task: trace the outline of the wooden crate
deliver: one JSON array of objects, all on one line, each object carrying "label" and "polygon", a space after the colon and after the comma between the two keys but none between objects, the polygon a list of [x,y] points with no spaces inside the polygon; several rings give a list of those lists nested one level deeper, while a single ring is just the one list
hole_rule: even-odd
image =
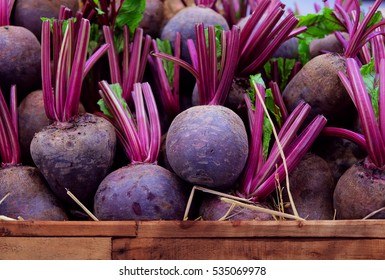
[{"label": "wooden crate", "polygon": [[322,260],[339,259],[385,259],[385,221],[381,220],[361,221],[350,220],[346,221],[249,221],[236,222],[226,221],[221,222],[201,221],[124,221],[88,222],[71,221],[63,222],[41,221],[30,221],[0,222],[0,259],[125,259],[195,259],[262,259],[269,260],[302,259]]}]

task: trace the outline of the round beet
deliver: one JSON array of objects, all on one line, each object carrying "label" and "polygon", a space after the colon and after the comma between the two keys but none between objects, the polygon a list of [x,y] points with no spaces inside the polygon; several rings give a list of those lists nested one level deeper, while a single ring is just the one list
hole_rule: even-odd
[{"label": "round beet", "polygon": [[185,183],[173,173],[155,164],[136,164],[121,168],[109,174],[101,183],[96,193],[94,200],[94,211],[97,218],[103,220],[182,220],[187,201],[187,188]]},{"label": "round beet", "polygon": [[351,116],[355,111],[354,105],[350,97],[342,83],[338,75],[339,71],[346,72],[346,68],[345,64],[346,58],[337,54],[329,53],[316,56],[304,65],[300,71],[290,80],[283,92],[282,96],[289,112],[293,111],[302,99],[311,106],[312,110],[307,119],[307,123],[317,115],[322,114],[327,118],[329,126],[341,126],[345,127],[352,122]]},{"label": "round beet", "polygon": [[6,94],[12,85],[17,85],[18,100],[22,100],[24,96],[34,90],[41,88],[41,47],[39,42],[32,32],[23,27],[17,26],[1,26],[0,30],[0,87]]},{"label": "round beet", "polygon": [[299,55],[298,50],[298,40],[296,37],[292,37],[294,38],[291,38],[282,43],[278,49],[274,52],[273,57],[278,58],[280,57],[285,58],[294,59],[298,59]]},{"label": "round beet", "polygon": [[248,154],[248,138],[244,124],[239,116],[231,110],[223,106],[215,105],[203,105],[192,107],[182,112],[175,118],[171,124],[167,135],[166,144],[166,152],[169,163],[175,173],[185,180],[193,184],[203,185],[211,188],[223,190],[228,189],[235,183],[244,168]]},{"label": "round beet", "polygon": [[21,26],[29,29],[40,41],[41,33],[42,17],[49,18],[58,18],[61,4],[62,5],[72,10],[73,16],[78,11],[79,7],[79,0],[54,0],[56,1],[48,0],[17,0],[14,6],[11,20],[13,25]]},{"label": "round beet", "polygon": [[[52,123],[47,117],[44,107],[44,103],[43,94],[41,90],[37,90],[28,94],[22,101],[18,107],[19,127],[19,139],[22,159],[22,163],[30,165],[34,163],[33,162],[30,153],[30,145],[33,138],[35,134]],[[86,113],[84,108],[80,103],[79,110],[80,113]]]},{"label": "round beet", "polygon": [[[318,39],[314,39],[310,44],[309,46],[310,56],[312,58],[327,52],[337,53],[342,54],[344,50],[342,45],[335,35],[336,34],[330,34],[322,38]],[[348,39],[349,35],[345,32],[341,34],[346,38],[344,39]]]},{"label": "round beet", "polygon": [[193,39],[195,43],[196,36],[195,25],[198,23],[204,23],[205,26],[212,25],[218,25],[222,26],[225,30],[229,30],[228,24],[225,18],[221,15],[210,8],[195,6],[190,6],[192,7],[187,7],[181,10],[176,14],[167,22],[162,31],[161,36],[161,40],[169,40],[174,46],[175,35],[178,31],[181,35],[181,58],[187,61],[191,61],[187,45],[187,39]]},{"label": "round beet", "polygon": [[49,185],[53,191],[67,206],[72,207],[77,204],[67,195],[66,189],[69,189],[80,201],[88,206],[92,205],[93,197],[100,183],[107,174],[112,165],[116,146],[116,136],[114,128],[112,124],[103,118],[87,113],[86,113],[67,123],[55,123],[47,127],[35,134],[30,147],[32,159],[46,179]]},{"label": "round beet", "polygon": [[[309,220],[332,220],[334,216],[333,199],[333,193],[335,185],[332,173],[326,161],[317,155],[311,153],[307,153],[293,170],[290,174],[290,190],[297,210],[300,217]],[[287,191],[283,191],[283,200],[288,201]],[[290,207],[289,213],[293,214]]]},{"label": "round beet", "polygon": [[45,112],[44,107],[43,95],[41,90],[37,90],[32,92],[25,97],[22,101],[18,107],[19,125],[19,138],[22,160],[23,164],[27,164],[33,163],[32,159],[30,155],[30,144],[35,134],[50,124],[51,122],[47,117]]},{"label": "round beet", "polygon": [[[334,193],[334,206],[336,210],[336,215],[337,219],[361,219],[381,208],[385,207],[385,172],[376,168],[371,169],[364,166],[364,161],[359,161],[359,162],[350,167],[340,178],[336,186]],[[385,212],[382,211],[371,217],[375,219],[385,219]]]},{"label": "round beet", "polygon": [[146,0],[146,5],[142,20],[139,24],[139,27],[143,29],[144,33],[149,35],[153,38],[157,38],[160,37],[164,16],[164,5],[162,1],[160,0]]},{"label": "round beet", "polygon": [[357,144],[347,139],[336,137],[324,136],[326,137],[319,137],[315,143],[312,148],[313,152],[324,159],[328,164],[332,172],[334,179],[335,183],[337,183],[339,179],[347,169],[360,160],[364,159],[367,155],[367,151]]},{"label": "round beet", "polygon": [[67,216],[60,204],[58,200],[51,191],[37,168],[26,166],[13,166],[0,169],[0,200],[9,194],[0,205],[0,214],[17,219],[19,216],[25,220],[68,220]]},{"label": "round beet", "polygon": [[[230,220],[273,220],[273,215],[269,214],[255,210],[250,209],[239,206],[235,206],[229,213],[230,206],[232,205],[228,203],[221,200],[220,197],[216,196],[209,195],[203,199],[199,211],[200,216],[204,220],[212,220],[216,221],[221,219]],[[270,209],[272,208],[266,203],[257,203],[256,206],[262,207]]]},{"label": "round beet", "polygon": [[[298,47],[298,38],[294,37],[291,38],[283,42],[274,53],[272,57],[279,58],[279,57],[293,59],[297,59],[299,58]],[[240,19],[237,24],[241,29],[242,30],[245,26],[247,22],[252,16],[251,14]],[[254,33],[255,33],[257,29],[266,18],[267,14],[265,12],[254,28]]]}]

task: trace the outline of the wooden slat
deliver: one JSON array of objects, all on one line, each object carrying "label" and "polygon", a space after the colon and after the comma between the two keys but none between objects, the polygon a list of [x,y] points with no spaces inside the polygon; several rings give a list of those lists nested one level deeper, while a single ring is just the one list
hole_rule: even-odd
[{"label": "wooden slat", "polygon": [[90,221],[68,221],[64,222],[42,221],[32,221],[0,222],[0,236],[22,236],[83,237],[151,237],[174,238],[190,238],[209,237],[213,238],[260,237],[323,237],[332,238],[336,237],[375,238],[385,238],[385,220],[377,220],[363,221],[349,220],[345,221],[233,221],[235,222],[227,221],[220,222],[214,221],[143,221],[139,222],[131,221],[102,221],[98,222]]},{"label": "wooden slat", "polygon": [[120,222],[110,221],[106,222],[84,221],[65,221],[61,222],[55,221],[13,221],[1,222],[0,220],[0,236],[32,236],[73,237],[77,236],[82,237],[109,237],[113,236],[134,237],[136,236],[136,222],[132,221]]},{"label": "wooden slat", "polygon": [[275,238],[241,239],[237,238],[227,239],[204,239],[200,238],[190,239],[178,238],[174,239],[154,238],[140,238],[136,239],[120,238],[113,240],[112,251],[112,259],[145,260],[155,260],[159,259],[172,260],[176,259],[181,260],[249,260],[253,259],[276,260],[307,260],[362,259],[385,259],[385,240],[381,239],[327,239],[323,238],[319,239],[309,238]]},{"label": "wooden slat", "polygon": [[111,238],[83,238],[75,237],[77,238],[61,237],[62,238],[51,237],[47,238],[43,237],[9,237],[5,238],[0,238],[0,259],[15,260],[95,260],[99,259],[104,260],[111,260]]},{"label": "wooden slat", "polygon": [[170,222],[159,221],[143,222],[138,222],[137,233],[137,237],[149,237],[180,238],[184,237],[197,238],[201,237],[222,238],[247,237],[327,237],[331,238],[335,237],[380,238],[385,238],[385,220],[361,221],[363,220],[355,221],[350,220],[348,221],[248,221],[232,221],[218,222],[200,221]]}]

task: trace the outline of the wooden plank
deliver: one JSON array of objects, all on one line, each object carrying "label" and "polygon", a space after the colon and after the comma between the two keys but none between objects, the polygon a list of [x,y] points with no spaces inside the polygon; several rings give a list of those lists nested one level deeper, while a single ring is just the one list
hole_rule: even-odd
[{"label": "wooden plank", "polygon": [[0,221],[0,236],[41,236],[50,237],[48,236],[57,237],[73,237],[77,236],[82,237],[109,237],[113,236],[132,237],[136,237],[136,230],[137,226],[135,221],[127,221],[123,222],[119,221],[107,221],[105,222],[89,221],[17,221]]},{"label": "wooden plank", "polygon": [[227,221],[141,221],[137,222],[133,221],[68,221],[64,222],[44,221],[4,221],[0,222],[0,236],[7,237],[7,236],[20,237],[28,236],[45,237],[135,237],[147,238],[151,237],[174,238],[229,238],[278,237],[319,237],[332,238],[336,237],[359,238],[385,238],[385,220],[372,220],[368,221],[356,220],[347,220],[345,221]]},{"label": "wooden plank", "polygon": [[385,259],[385,240],[381,239],[329,239],[321,238],[317,239],[311,238],[304,239],[296,238],[275,238],[241,239],[237,238],[227,239],[204,239],[200,238],[190,239],[178,238],[174,239],[154,238],[139,238],[133,239],[123,238],[113,239],[112,250],[112,259],[127,260],[172,260],[176,259],[181,260],[248,260],[256,259],[271,260],[324,260],[347,259],[351,260],[358,259]]},{"label": "wooden plank", "polygon": [[336,237],[379,238],[385,238],[385,220],[372,220],[368,221],[360,220],[348,220],[346,221],[226,221],[220,222],[214,221],[186,221],[182,222],[178,221],[154,221],[138,222],[137,233],[137,237],[149,237],[180,238],[184,237],[197,238],[202,237],[223,238],[246,237],[328,237],[332,238]]},{"label": "wooden plank", "polygon": [[63,237],[59,238],[53,237],[48,238],[42,237],[11,237],[1,238],[0,236],[0,259],[5,260],[80,260],[110,260],[112,243],[111,238],[75,238]]}]

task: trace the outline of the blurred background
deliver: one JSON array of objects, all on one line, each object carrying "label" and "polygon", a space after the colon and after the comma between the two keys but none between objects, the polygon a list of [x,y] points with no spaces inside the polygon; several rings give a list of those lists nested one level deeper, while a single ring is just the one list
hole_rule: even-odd
[{"label": "blurred background", "polygon": [[[290,8],[294,9],[295,5],[296,2],[298,6],[301,14],[314,13],[315,9],[314,8],[314,4],[318,4],[322,7],[324,5],[322,0],[281,0],[282,3],[286,4],[288,8]],[[362,2],[362,6],[364,10],[366,10],[376,1],[370,0],[366,0],[368,1],[360,1]],[[335,0],[328,0],[329,5],[333,7]],[[385,3],[381,3],[381,9],[384,10],[385,8]]]}]

